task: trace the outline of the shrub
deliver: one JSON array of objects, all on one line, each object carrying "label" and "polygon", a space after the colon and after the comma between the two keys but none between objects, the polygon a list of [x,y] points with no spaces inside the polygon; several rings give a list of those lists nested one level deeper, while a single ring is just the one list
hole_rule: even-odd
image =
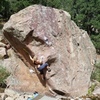
[{"label": "shrub", "polygon": [[96,63],[94,67],[94,71],[93,71],[91,76],[91,80],[94,80],[92,79],[99,81],[100,83],[100,62],[98,63]]},{"label": "shrub", "polygon": [[1,84],[5,83],[5,80],[10,74],[6,69],[1,66],[0,67],[0,82]]},{"label": "shrub", "polygon": [[96,86],[96,84],[92,84],[89,88],[88,91],[88,95],[91,95],[94,90]]},{"label": "shrub", "polygon": [[4,28],[3,27],[3,24],[0,23],[0,29]]}]

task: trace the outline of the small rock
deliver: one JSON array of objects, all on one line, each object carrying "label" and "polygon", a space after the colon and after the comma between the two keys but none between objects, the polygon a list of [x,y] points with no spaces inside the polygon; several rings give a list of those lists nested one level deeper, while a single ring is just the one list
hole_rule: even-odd
[{"label": "small rock", "polygon": [[4,100],[14,100],[12,99],[14,98],[8,97]]},{"label": "small rock", "polygon": [[5,94],[6,94],[11,97],[13,97],[18,94],[18,93],[10,89],[5,89]]},{"label": "small rock", "polygon": [[86,100],[92,100],[90,98],[86,98]]},{"label": "small rock", "polygon": [[94,90],[93,93],[95,95],[100,95],[100,88],[98,88]]}]

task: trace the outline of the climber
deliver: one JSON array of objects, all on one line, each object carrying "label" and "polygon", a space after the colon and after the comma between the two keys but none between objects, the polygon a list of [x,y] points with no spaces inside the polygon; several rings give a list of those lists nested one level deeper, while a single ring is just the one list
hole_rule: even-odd
[{"label": "climber", "polygon": [[34,65],[37,65],[37,69],[40,73],[41,76],[43,80],[47,79],[45,78],[47,70],[49,73],[51,70],[49,67],[48,63],[45,62],[44,64],[43,61],[39,61],[37,58],[37,57],[32,58],[30,55],[30,59],[34,62]]},{"label": "climber", "polygon": [[8,43],[7,42],[5,46],[4,46],[6,54],[5,53],[4,58],[9,58],[9,56],[7,50],[11,48],[11,45]]},{"label": "climber", "polygon": [[10,49],[11,47],[11,46],[8,42],[5,46],[6,50]]}]

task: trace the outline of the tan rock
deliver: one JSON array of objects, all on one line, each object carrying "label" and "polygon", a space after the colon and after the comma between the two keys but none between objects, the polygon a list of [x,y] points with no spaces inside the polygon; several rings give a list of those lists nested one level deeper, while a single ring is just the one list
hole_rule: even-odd
[{"label": "tan rock", "polygon": [[93,91],[93,94],[100,97],[100,87],[99,87]]},{"label": "tan rock", "polygon": [[43,57],[44,62],[47,61],[50,65],[51,71],[53,73],[47,73],[47,75],[50,78],[46,81],[51,89],[56,91],[57,92],[64,92],[65,94],[69,94],[74,97],[85,95],[88,91],[88,85],[89,87],[91,73],[93,69],[93,65],[95,62],[96,58],[96,54],[95,49],[86,31],[79,29],[77,25],[71,20],[70,14],[62,10],[55,9],[50,7],[46,7],[39,5],[33,5],[26,8],[11,16],[8,22],[4,25],[3,29],[3,33],[5,37],[9,42],[12,46],[13,50],[17,51],[21,56],[22,60],[16,56],[16,53],[13,53],[11,57],[9,59],[13,58],[10,63],[10,64],[12,64],[8,66],[13,68],[13,73],[12,77],[8,83],[13,89],[16,89],[22,91],[37,91],[41,93],[45,93],[48,89],[48,87],[43,80],[42,82],[40,76],[37,71],[37,74],[32,73],[34,74],[29,73],[29,69],[27,68],[32,68],[33,64],[30,59],[29,56],[30,54],[31,56],[33,51],[40,60],[42,55]]},{"label": "tan rock", "polygon": [[12,99],[14,98],[8,97],[4,100],[14,100]]}]

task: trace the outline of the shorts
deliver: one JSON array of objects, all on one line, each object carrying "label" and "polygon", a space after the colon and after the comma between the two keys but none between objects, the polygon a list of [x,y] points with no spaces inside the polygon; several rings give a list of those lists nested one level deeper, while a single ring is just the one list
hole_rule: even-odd
[{"label": "shorts", "polygon": [[43,74],[44,67],[45,69],[48,65],[48,63],[46,63],[41,65],[40,66],[38,69],[39,72],[40,70],[40,74]]}]

